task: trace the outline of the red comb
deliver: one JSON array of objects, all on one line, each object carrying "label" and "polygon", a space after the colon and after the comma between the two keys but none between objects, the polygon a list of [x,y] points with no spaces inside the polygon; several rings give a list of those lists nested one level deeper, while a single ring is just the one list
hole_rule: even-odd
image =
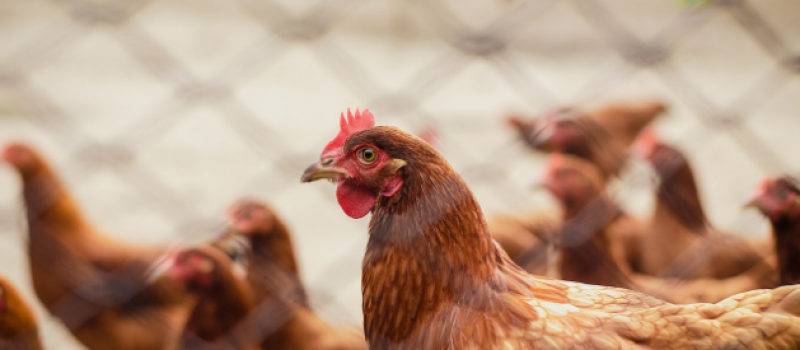
[{"label": "red comb", "polygon": [[636,139],[631,147],[632,151],[637,154],[644,157],[649,157],[651,152],[653,152],[655,146],[661,142],[659,137],[654,127],[648,127],[640,133]]},{"label": "red comb", "polygon": [[340,124],[340,130],[336,137],[327,144],[322,153],[321,158],[328,158],[336,153],[340,152],[346,141],[351,135],[357,132],[369,129],[373,127],[375,123],[373,114],[367,109],[361,112],[357,109],[354,116],[348,107],[346,119],[343,112],[341,115]]}]

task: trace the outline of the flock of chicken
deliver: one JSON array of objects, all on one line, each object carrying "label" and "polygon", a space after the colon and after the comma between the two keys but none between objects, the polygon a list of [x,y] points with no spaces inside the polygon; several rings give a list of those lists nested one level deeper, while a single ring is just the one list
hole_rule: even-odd
[{"label": "flock of chicken", "polygon": [[[612,104],[588,111],[566,108],[552,111],[534,120],[508,119],[528,146],[550,154],[542,184],[562,205],[561,217],[538,213],[525,217],[485,217],[466,183],[429,142],[392,127],[376,126],[370,111],[342,114],[339,132],[301,176],[303,183],[326,179],[336,184],[336,199],[346,215],[357,219],[372,213],[362,275],[363,331],[332,326],[313,312],[299,277],[288,228],[268,205],[245,198],[227,210],[227,230],[213,241],[189,248],[137,247],[115,241],[88,222],[54,170],[32,147],[18,142],[3,147],[0,157],[19,172],[27,214],[28,254],[34,291],[46,310],[61,321],[90,350],[223,349],[438,349],[800,349],[800,285],[800,245],[800,182],[788,176],[763,180],[752,202],[772,222],[773,242],[750,242],[713,228],[704,214],[691,168],[679,150],[661,142],[647,125],[666,108],[658,101]],[[620,173],[631,153],[637,153],[650,163],[660,179],[654,215],[646,222],[626,214],[606,192],[607,184]],[[36,322],[27,304],[12,285],[0,277],[0,349],[42,349]],[[558,279],[544,278],[553,246],[559,253],[555,265]]]}]

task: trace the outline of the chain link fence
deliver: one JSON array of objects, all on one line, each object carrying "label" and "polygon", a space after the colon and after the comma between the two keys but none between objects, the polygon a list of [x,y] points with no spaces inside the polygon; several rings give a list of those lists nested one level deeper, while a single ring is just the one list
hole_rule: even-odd
[{"label": "chain link fence", "polygon": [[[240,196],[255,196],[272,204],[291,226],[304,279],[315,308],[332,322],[360,324],[360,264],[367,238],[367,220],[353,221],[340,213],[331,186],[298,184],[300,174],[338,130],[338,113],[348,107],[369,107],[379,122],[417,133],[432,126],[440,133],[442,152],[469,183],[487,213],[521,213],[555,205],[547,194],[530,191],[530,184],[540,175],[544,157],[528,151],[501,119],[507,112],[534,114],[561,105],[591,106],[613,97],[660,96],[670,103],[670,113],[655,123],[662,135],[688,153],[696,169],[704,203],[714,224],[754,237],[767,237],[767,224],[756,212],[742,212],[740,204],[762,175],[798,171],[800,160],[795,154],[800,83],[800,3],[789,0],[656,1],[574,0],[409,1],[165,0],[88,1],[5,0],[0,5],[0,141],[27,140],[40,148],[53,162],[92,220],[121,240],[145,244],[196,243],[215,237],[221,230],[223,209]],[[14,280],[34,300],[26,265],[26,233],[17,177],[7,168],[0,172],[0,272]],[[61,324],[39,309],[47,349],[81,349]],[[631,212],[646,217],[651,210],[652,188],[624,185],[617,197]],[[643,175],[634,167],[626,182]]]}]

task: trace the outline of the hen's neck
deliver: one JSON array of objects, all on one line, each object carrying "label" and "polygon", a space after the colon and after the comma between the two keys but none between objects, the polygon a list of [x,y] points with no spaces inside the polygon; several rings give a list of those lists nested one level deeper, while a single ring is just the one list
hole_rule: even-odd
[{"label": "hen's neck", "polygon": [[387,348],[387,343],[395,343],[423,337],[419,333],[429,329],[434,318],[449,307],[477,302],[475,294],[486,290],[488,282],[496,273],[496,247],[488,232],[480,207],[465,183],[448,165],[435,162],[419,162],[404,168],[403,188],[391,198],[379,197],[370,224],[370,236],[363,264],[362,284],[365,333],[372,347],[379,349]]},{"label": "hen's neck", "polygon": [[787,285],[796,284],[800,283],[800,218],[794,218],[792,219],[783,219],[772,222],[773,232],[775,240],[775,250],[777,253],[780,276],[780,285]]},{"label": "hen's neck", "polygon": [[561,253],[559,264],[561,279],[593,284],[626,287],[627,283],[622,273],[615,264],[612,258],[609,239],[606,230],[609,225],[622,214],[618,206],[605,196],[601,195],[596,197],[587,204],[576,207],[566,207],[566,213],[559,237]]},{"label": "hen's neck", "polygon": [[23,196],[26,208],[28,222],[31,234],[36,234],[42,231],[50,231],[54,228],[59,228],[59,234],[79,234],[85,223],[76,203],[55,173],[44,164],[39,170],[23,176]]},{"label": "hen's neck", "polygon": [[707,219],[699,195],[692,169],[685,158],[676,152],[674,160],[670,163],[675,165],[666,169],[659,169],[661,183],[657,191],[656,214],[671,213],[669,216],[662,215],[665,219],[670,218],[677,221],[679,225],[691,232],[702,234],[707,231]]},{"label": "hen's neck", "polygon": [[405,172],[403,189],[392,198],[380,197],[374,211],[370,226],[369,248],[402,250],[423,248],[428,251],[415,251],[414,255],[429,253],[437,263],[445,263],[454,268],[464,269],[471,267],[470,274],[486,278],[492,275],[495,267],[490,257],[494,254],[495,248],[479,205],[467,186],[457,174],[447,166],[433,164],[422,170],[410,169]]}]

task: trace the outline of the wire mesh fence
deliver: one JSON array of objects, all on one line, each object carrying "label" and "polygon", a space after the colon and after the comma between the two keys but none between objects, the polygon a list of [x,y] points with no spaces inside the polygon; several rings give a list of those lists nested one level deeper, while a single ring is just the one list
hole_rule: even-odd
[{"label": "wire mesh fence", "polygon": [[[300,186],[298,176],[337,131],[338,113],[348,107],[370,107],[381,125],[394,125],[415,133],[434,126],[441,139],[441,151],[471,186],[487,214],[517,214],[555,206],[545,193],[530,191],[531,182],[541,176],[543,157],[528,151],[502,118],[510,112],[534,115],[561,105],[589,107],[614,97],[661,96],[671,106],[668,115],[654,122],[664,137],[685,151],[695,165],[703,199],[712,222],[753,238],[767,236],[767,223],[754,212],[742,212],[740,204],[761,175],[796,171],[800,163],[793,153],[800,122],[796,110],[800,95],[799,5],[789,0],[683,2],[500,0],[465,3],[454,1],[293,1],[271,0],[209,1],[162,0],[136,1],[28,1],[0,2],[0,29],[5,39],[0,48],[0,140],[22,139],[38,146],[51,160],[92,220],[114,237],[139,244],[200,243],[220,234],[224,209],[239,197],[258,197],[272,204],[290,225],[311,304],[332,322],[360,324],[360,263],[366,241],[366,220],[353,221],[340,214],[330,186]],[[18,181],[11,171],[2,171],[3,192],[0,202],[0,267],[11,278],[34,300],[26,265],[26,231]],[[645,217],[651,213],[652,187],[636,185],[642,174],[635,165],[620,182],[616,197],[629,211]],[[60,323],[41,312],[47,349],[79,349]]]}]

